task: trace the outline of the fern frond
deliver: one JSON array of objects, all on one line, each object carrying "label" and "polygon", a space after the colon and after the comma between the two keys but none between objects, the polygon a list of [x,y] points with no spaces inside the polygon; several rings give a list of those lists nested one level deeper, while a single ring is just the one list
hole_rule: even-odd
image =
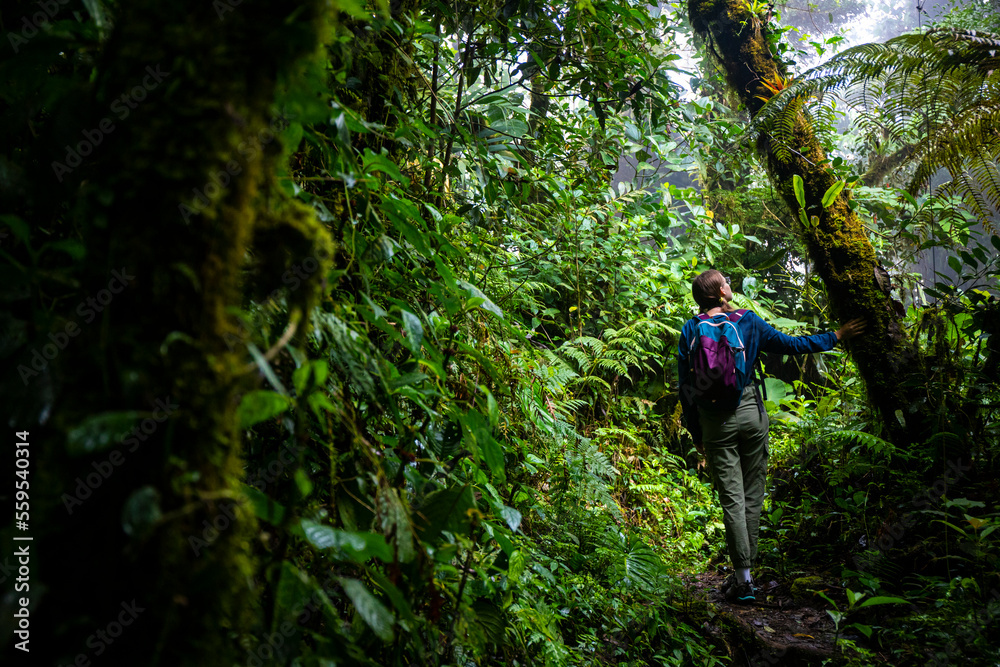
[{"label": "fern frond", "polygon": [[857,125],[879,143],[887,140],[915,147],[905,161],[918,163],[908,189],[915,193],[943,166],[952,176],[951,191],[966,201],[980,221],[989,224],[1000,208],[1000,181],[995,168],[1000,151],[1000,139],[996,131],[1000,121],[1000,35],[949,29],[903,35],[881,44],[865,44],[847,50],[806,73],[768,101],[753,120],[750,132],[766,135],[779,159],[793,148],[792,130],[802,111],[808,112],[807,100],[823,93],[836,93],[860,114]]},{"label": "fern frond", "polygon": [[893,444],[875,435],[861,431],[851,430],[840,430],[819,435],[809,440],[811,442],[821,438],[825,438],[833,442],[855,441],[859,442],[864,446],[874,452],[905,460],[911,459],[911,455],[901,451]]}]

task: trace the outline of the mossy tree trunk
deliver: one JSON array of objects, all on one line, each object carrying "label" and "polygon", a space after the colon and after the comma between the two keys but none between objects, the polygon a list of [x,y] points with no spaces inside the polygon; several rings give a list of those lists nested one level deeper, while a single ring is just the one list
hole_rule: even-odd
[{"label": "mossy tree trunk", "polygon": [[[31,647],[36,664],[71,664],[82,655],[92,664],[151,665],[233,665],[245,660],[238,646],[253,617],[253,520],[238,488],[243,474],[236,409],[240,393],[252,387],[256,374],[247,372],[246,346],[231,310],[242,306],[247,260],[317,243],[329,250],[325,234],[309,211],[281,200],[275,181],[281,124],[274,107],[277,85],[309,55],[319,53],[326,3],[235,0],[165,2],[142,0],[124,5],[102,57],[95,89],[95,124],[106,117],[113,126],[93,153],[96,165],[70,205],[87,241],[87,258],[78,298],[101,302],[90,322],[66,312],[82,329],[58,360],[60,386],[82,388],[59,395],[48,422],[34,430],[39,439],[36,479],[44,509],[38,516],[37,575],[45,589],[32,622],[47,639]],[[257,231],[272,246],[255,253],[253,243]]]},{"label": "mossy tree trunk", "polygon": [[[810,122],[800,113],[795,122],[788,150],[781,151],[768,133],[762,133],[757,149],[774,186],[797,217],[800,207],[793,191],[793,175],[803,178],[807,218],[818,221],[801,229],[810,257],[826,286],[834,313],[840,319],[863,317],[870,323],[866,334],[848,344],[865,382],[870,400],[877,409],[891,439],[899,444],[925,440],[929,421],[922,411],[923,365],[905,336],[873,250],[858,216],[851,210],[846,188],[826,209],[820,204],[824,195],[837,181]],[[721,65],[727,81],[751,115],[756,115],[773,93],[764,83],[779,89],[788,75],[782,63],[771,53],[767,24],[752,12],[744,0],[688,0],[689,21]]]}]

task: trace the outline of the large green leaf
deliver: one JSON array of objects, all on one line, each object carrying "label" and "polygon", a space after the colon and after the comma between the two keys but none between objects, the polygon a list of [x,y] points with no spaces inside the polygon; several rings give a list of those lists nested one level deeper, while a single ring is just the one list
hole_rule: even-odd
[{"label": "large green leaf", "polygon": [[291,403],[288,398],[273,391],[265,390],[256,390],[248,393],[244,396],[237,410],[237,416],[241,428],[246,429],[260,422],[271,418],[289,409]]},{"label": "large green leaf", "polygon": [[414,510],[417,529],[425,540],[436,541],[437,536],[443,531],[468,534],[470,522],[468,514],[469,510],[477,507],[472,487],[468,485],[457,485],[451,487],[434,491],[426,495]]},{"label": "large green leaf", "polygon": [[294,621],[301,611],[311,600],[314,585],[307,574],[288,561],[282,561],[280,574],[274,595],[274,612],[272,616],[271,633],[275,632],[282,623],[289,621]]},{"label": "large green leaf", "polygon": [[766,392],[767,400],[776,403],[776,404],[787,397],[789,393],[787,384],[782,380],[775,378],[764,378],[764,385]]},{"label": "large green leaf", "polygon": [[382,535],[368,532],[351,532],[337,529],[317,523],[308,519],[301,519],[300,525],[303,536],[312,544],[319,549],[336,549],[344,556],[358,563],[363,563],[373,558],[377,558],[385,562],[391,562],[393,558],[392,551]]},{"label": "large green leaf", "polygon": [[341,577],[339,580],[345,592],[350,599],[359,615],[378,637],[387,642],[392,641],[394,620],[390,611],[366,588],[362,582],[355,579]]},{"label": "large green leaf", "polygon": [[402,309],[401,314],[404,330],[406,333],[406,342],[408,346],[414,353],[418,353],[422,342],[424,330],[420,319],[412,313]]},{"label": "large green leaf", "polygon": [[153,423],[158,425],[150,413],[134,411],[103,412],[88,418],[76,426],[70,429],[67,435],[67,448],[70,455],[76,456],[95,453],[121,443],[147,416]]},{"label": "large green leaf", "polygon": [[390,487],[381,487],[376,498],[377,513],[381,518],[381,526],[384,534],[391,536],[392,544],[395,548],[396,556],[400,562],[410,562],[416,555],[416,550],[414,542],[413,526],[407,506],[403,501],[398,489]]},{"label": "large green leaf", "polygon": [[794,195],[800,207],[804,209],[806,204],[803,178],[796,173],[792,178]]},{"label": "large green leaf", "polygon": [[827,208],[832,204],[843,189],[847,182],[839,180],[828,188],[822,199],[822,204],[823,208]]},{"label": "large green leaf", "polygon": [[242,491],[247,498],[251,509],[256,517],[273,525],[282,525],[286,514],[286,510],[284,506],[270,498],[264,493],[256,488],[243,484]]},{"label": "large green leaf", "polygon": [[495,304],[476,286],[464,280],[458,280],[457,283],[461,288],[466,290],[475,298],[483,299],[478,305],[485,310],[495,315],[501,319],[504,317],[502,310]]}]

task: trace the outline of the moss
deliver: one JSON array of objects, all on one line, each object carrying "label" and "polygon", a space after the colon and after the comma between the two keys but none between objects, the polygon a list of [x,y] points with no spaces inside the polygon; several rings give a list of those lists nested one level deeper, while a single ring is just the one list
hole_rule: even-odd
[{"label": "moss", "polygon": [[321,297],[326,277],[333,265],[335,246],[328,230],[316,217],[312,209],[300,202],[289,200],[282,202],[277,210],[265,211],[260,217],[253,246],[254,259],[251,286],[248,296],[262,302],[277,290],[284,290],[290,309],[298,309],[304,313],[308,313]]}]

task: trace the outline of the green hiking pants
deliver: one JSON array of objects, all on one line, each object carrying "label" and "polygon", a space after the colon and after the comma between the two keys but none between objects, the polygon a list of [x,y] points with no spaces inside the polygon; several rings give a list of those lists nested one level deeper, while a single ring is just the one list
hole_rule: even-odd
[{"label": "green hiking pants", "polygon": [[740,405],[735,411],[713,411],[699,408],[705,452],[711,469],[711,475],[721,503],[728,551],[735,568],[752,567],[757,555],[758,537],[761,511],[764,497],[768,451],[768,434],[769,420],[767,414],[759,410],[753,385],[744,390]]}]

